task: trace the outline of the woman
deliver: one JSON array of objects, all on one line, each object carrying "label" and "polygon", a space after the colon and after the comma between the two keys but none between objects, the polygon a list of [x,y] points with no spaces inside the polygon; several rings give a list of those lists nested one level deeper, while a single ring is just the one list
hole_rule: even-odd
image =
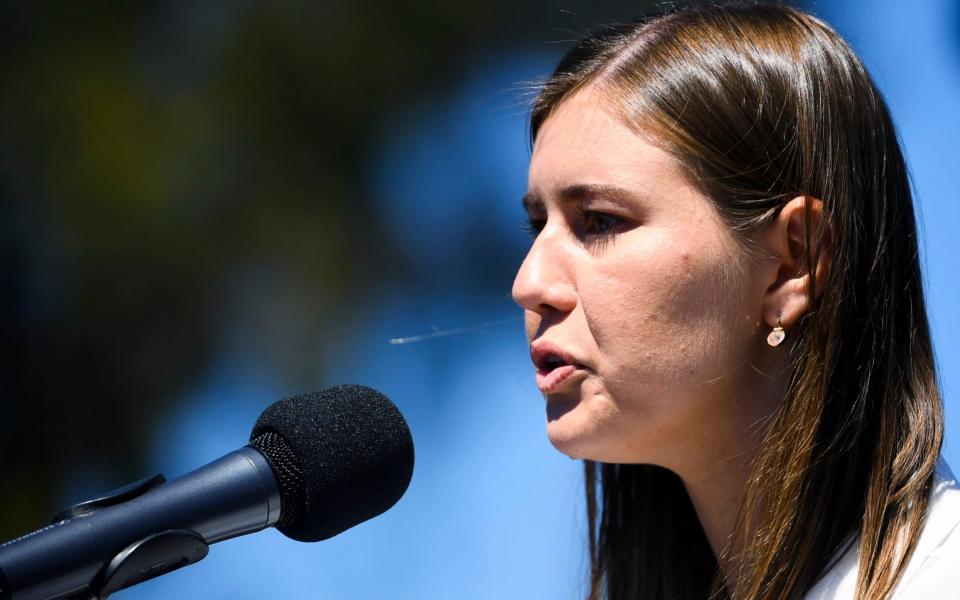
[{"label": "woman", "polygon": [[810,15],[783,6],[730,6],[682,10],[628,26],[610,28],[581,42],[566,56],[540,92],[531,115],[533,147],[525,204],[534,240],[514,284],[513,297],[524,308],[537,383],[547,400],[548,437],[560,451],[585,460],[591,565],[590,598],[944,598],[960,589],[949,559],[960,556],[960,491],[939,456],[943,425],[917,255],[915,221],[907,173],[889,113],[860,60],[834,31]]}]

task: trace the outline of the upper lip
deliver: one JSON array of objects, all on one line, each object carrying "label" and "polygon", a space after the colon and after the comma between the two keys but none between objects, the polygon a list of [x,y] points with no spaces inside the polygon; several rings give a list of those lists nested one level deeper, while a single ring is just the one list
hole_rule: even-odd
[{"label": "upper lip", "polygon": [[542,370],[549,371],[558,366],[566,364],[577,366],[583,366],[581,362],[575,357],[557,346],[545,341],[536,342],[531,345],[531,359],[538,370]]}]

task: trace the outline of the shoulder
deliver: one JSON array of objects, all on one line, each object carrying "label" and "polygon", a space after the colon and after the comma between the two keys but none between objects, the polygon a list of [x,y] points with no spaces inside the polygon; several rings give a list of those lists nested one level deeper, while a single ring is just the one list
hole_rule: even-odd
[{"label": "shoulder", "polygon": [[[960,486],[948,465],[941,459],[938,465],[925,525],[914,553],[893,596],[893,600],[924,600],[930,598],[943,597],[944,589],[960,589],[960,493]],[[827,572],[807,594],[804,600],[853,600],[856,585],[858,557],[857,548],[854,543],[831,570]]]},{"label": "shoulder", "polygon": [[944,589],[960,589],[960,494],[960,486],[950,469],[941,458],[937,471],[937,477],[931,496],[931,503],[924,529],[918,542],[917,549],[894,596],[895,600],[910,600],[943,597]]}]

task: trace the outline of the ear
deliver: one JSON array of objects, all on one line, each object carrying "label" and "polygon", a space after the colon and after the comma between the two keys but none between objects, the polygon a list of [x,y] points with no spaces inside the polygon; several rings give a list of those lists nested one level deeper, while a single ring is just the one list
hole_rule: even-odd
[{"label": "ear", "polygon": [[766,291],[763,304],[763,317],[771,328],[781,323],[786,330],[792,327],[811,309],[811,295],[817,299],[823,292],[832,263],[833,237],[828,217],[824,212],[822,200],[799,195],[785,203],[773,221],[766,226],[762,239],[775,262],[769,274],[771,280]]}]

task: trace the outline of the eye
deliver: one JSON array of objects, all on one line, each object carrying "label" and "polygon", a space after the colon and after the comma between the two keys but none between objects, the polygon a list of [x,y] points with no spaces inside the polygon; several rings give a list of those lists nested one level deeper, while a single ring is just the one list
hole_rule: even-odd
[{"label": "eye", "polygon": [[581,211],[582,213],[586,233],[590,235],[600,235],[612,232],[619,225],[624,222],[615,216],[604,213],[589,211]]},{"label": "eye", "polygon": [[537,218],[528,215],[524,222],[522,227],[525,232],[531,239],[535,239],[543,229],[546,223],[546,220],[541,218]]},{"label": "eye", "polygon": [[609,235],[614,233],[626,223],[625,219],[606,213],[579,209],[583,234],[588,237]]}]

